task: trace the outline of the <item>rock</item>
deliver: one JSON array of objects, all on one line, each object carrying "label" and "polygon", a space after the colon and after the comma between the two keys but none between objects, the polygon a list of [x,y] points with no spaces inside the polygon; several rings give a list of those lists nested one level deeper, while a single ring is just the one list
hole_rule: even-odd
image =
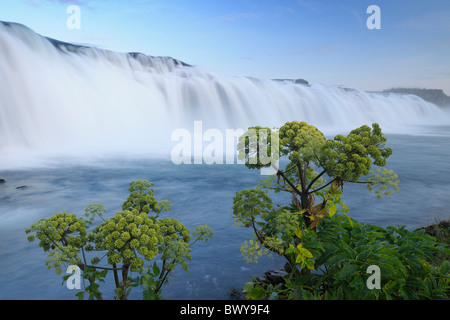
[{"label": "rock", "polygon": [[285,262],[287,263],[284,265],[284,271],[288,272],[286,273],[291,273],[293,269],[291,264],[289,262]]},{"label": "rock", "polygon": [[272,79],[273,81],[282,82],[290,82],[295,84],[299,84],[307,86],[310,86],[309,82],[303,79]]},{"label": "rock", "polygon": [[279,284],[284,284],[285,282],[286,281],[282,278],[288,274],[288,273],[282,270],[270,270],[265,272],[265,278],[264,282],[265,282],[274,286],[275,286]]},{"label": "rock", "polygon": [[5,183],[7,181],[4,179],[0,179],[0,183]]},{"label": "rock", "polygon": [[443,107],[450,107],[450,96],[448,96],[440,89],[430,89],[408,88],[394,88],[382,91],[382,93],[410,94],[415,95],[421,98],[426,101],[433,103],[438,106]]},{"label": "rock", "polygon": [[423,227],[417,229],[415,230],[420,230],[424,229],[426,234],[430,235],[434,237],[438,238],[440,233],[444,230],[450,230],[450,220],[443,220],[443,221]]},{"label": "rock", "polygon": [[15,188],[17,189],[24,189],[28,187],[24,185],[23,186],[19,186]]},{"label": "rock", "polygon": [[303,79],[297,79],[293,82],[296,84],[300,84],[304,85],[309,86],[309,82]]}]

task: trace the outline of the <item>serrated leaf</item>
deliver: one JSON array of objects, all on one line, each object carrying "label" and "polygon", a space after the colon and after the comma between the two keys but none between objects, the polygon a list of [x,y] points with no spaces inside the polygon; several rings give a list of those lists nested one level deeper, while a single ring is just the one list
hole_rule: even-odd
[{"label": "serrated leaf", "polygon": [[441,266],[440,265],[439,272],[443,275],[447,275],[450,271],[450,262],[448,261],[444,261]]},{"label": "serrated leaf", "polygon": [[337,209],[335,205],[331,206],[330,207],[329,212],[329,216],[332,217],[334,217],[332,216],[336,213]]},{"label": "serrated leaf", "polygon": [[156,287],[156,283],[153,277],[148,274],[144,274],[141,279],[141,281],[142,285],[143,285],[150,288],[155,289]]},{"label": "serrated leaf", "polygon": [[269,297],[268,300],[277,300],[278,298],[278,293],[277,291],[273,291]]},{"label": "serrated leaf", "polygon": [[351,277],[355,275],[359,270],[359,266],[352,264],[353,265],[348,265],[341,269],[336,278],[340,280],[347,280]]},{"label": "serrated leaf", "polygon": [[256,288],[252,288],[250,292],[246,295],[246,299],[253,300],[261,300],[265,293],[265,291],[263,288],[259,287],[254,287]]},{"label": "serrated leaf", "polygon": [[135,277],[137,278],[132,278],[128,279],[130,280],[130,284],[132,287],[136,287],[139,286],[140,282],[140,281],[139,277]]},{"label": "serrated leaf", "polygon": [[154,277],[155,276],[159,275],[160,271],[160,269],[156,263],[156,261],[153,265],[152,269],[153,273]]},{"label": "serrated leaf", "polygon": [[79,291],[81,292],[78,292],[74,295],[78,297],[78,300],[84,300],[84,291]]},{"label": "serrated leaf", "polygon": [[346,260],[347,259],[347,255],[343,253],[339,253],[335,255],[333,255],[324,262],[324,264],[334,265],[341,262]]},{"label": "serrated leaf", "polygon": [[312,241],[308,241],[305,245],[308,249],[313,248],[320,249],[324,249],[324,248],[323,244],[319,241],[314,241],[314,240]]},{"label": "serrated leaf", "polygon": [[143,300],[155,300],[155,294],[153,290],[149,288],[146,288],[143,292]]},{"label": "serrated leaf", "polygon": [[406,285],[417,288],[423,289],[427,288],[426,287],[423,282],[416,278],[413,278],[411,277],[406,280]]},{"label": "serrated leaf", "polygon": [[349,287],[356,288],[364,288],[365,286],[365,284],[363,279],[359,274],[353,277],[355,278],[349,283]]},{"label": "serrated leaf", "polygon": [[372,249],[367,249],[365,250],[364,250],[358,254],[356,258],[357,258],[357,260],[361,261],[365,261],[369,256],[372,252]]}]

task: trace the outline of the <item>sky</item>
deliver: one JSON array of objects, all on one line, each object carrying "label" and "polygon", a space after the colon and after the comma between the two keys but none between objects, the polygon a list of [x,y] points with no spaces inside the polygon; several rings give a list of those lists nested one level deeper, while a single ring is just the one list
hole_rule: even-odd
[{"label": "sky", "polygon": [[[63,41],[94,46],[120,52],[140,52],[154,56],[169,56],[214,72],[234,76],[246,76],[264,79],[305,79],[309,81],[333,85],[343,85],[369,91],[375,91],[396,87],[432,88],[441,89],[450,96],[450,0],[440,0],[226,0],[67,0],[0,0],[0,20],[21,23],[42,35]],[[66,9],[71,5],[76,5],[80,9],[79,28],[68,28],[67,21],[74,21],[74,12]],[[379,19],[373,21],[373,11],[366,12],[371,4],[379,7]],[[366,21],[379,22],[380,29],[369,29]]]}]

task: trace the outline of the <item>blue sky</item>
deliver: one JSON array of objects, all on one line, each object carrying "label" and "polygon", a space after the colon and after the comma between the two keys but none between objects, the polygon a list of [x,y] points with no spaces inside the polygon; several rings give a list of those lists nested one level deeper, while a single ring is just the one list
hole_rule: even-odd
[{"label": "blue sky", "polygon": [[[400,86],[434,88],[443,89],[450,96],[450,1],[446,0],[316,0],[209,0],[116,0],[18,0],[12,1],[0,0],[0,20],[22,23],[39,33],[63,41],[87,44],[121,52],[142,52],[149,55],[173,57],[218,73],[259,78],[303,78],[311,82],[346,85],[364,90],[377,90]],[[69,15],[66,10],[70,4],[78,5],[81,11],[81,29],[70,30],[66,25]],[[365,12],[370,5],[378,5],[381,11],[381,29],[369,30],[365,22],[371,15]]]}]

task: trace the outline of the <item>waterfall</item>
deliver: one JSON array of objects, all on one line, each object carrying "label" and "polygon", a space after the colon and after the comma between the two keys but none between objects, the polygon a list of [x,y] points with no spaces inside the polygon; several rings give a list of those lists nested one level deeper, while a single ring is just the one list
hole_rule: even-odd
[{"label": "waterfall", "polygon": [[126,154],[136,152],[152,154],[169,150],[173,145],[170,139],[172,131],[179,128],[192,129],[194,120],[202,121],[204,128],[230,129],[245,128],[254,125],[278,127],[291,120],[305,121],[316,126],[324,132],[346,132],[364,124],[379,123],[384,132],[394,132],[408,129],[412,125],[445,125],[450,123],[448,113],[440,108],[413,95],[370,93],[358,89],[314,83],[309,85],[297,84],[292,81],[279,81],[238,76],[225,76],[167,57],[153,57],[138,53],[119,53],[96,48],[66,43],[41,36],[24,26],[16,23],[0,22],[0,160],[34,150],[40,154],[98,154],[104,152]]}]

